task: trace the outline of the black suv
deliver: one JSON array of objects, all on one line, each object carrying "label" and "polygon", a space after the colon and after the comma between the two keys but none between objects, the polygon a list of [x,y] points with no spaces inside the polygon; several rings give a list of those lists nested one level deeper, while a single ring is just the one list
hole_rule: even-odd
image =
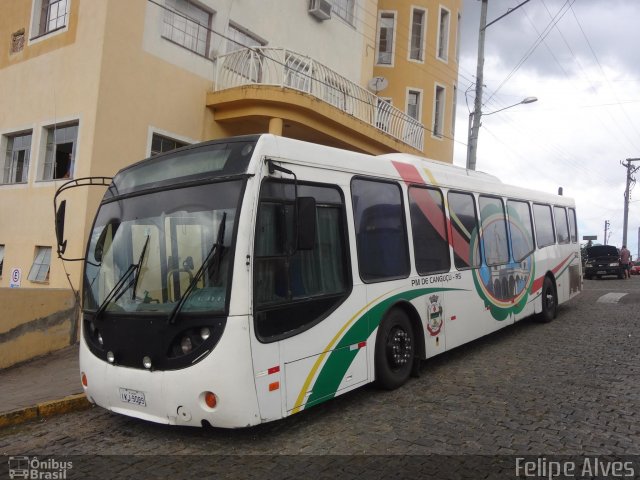
[{"label": "black suv", "polygon": [[585,248],[584,278],[589,279],[595,277],[600,278],[606,275],[614,275],[621,279],[624,277],[624,271],[620,262],[619,251],[615,246],[609,245],[597,245]]}]

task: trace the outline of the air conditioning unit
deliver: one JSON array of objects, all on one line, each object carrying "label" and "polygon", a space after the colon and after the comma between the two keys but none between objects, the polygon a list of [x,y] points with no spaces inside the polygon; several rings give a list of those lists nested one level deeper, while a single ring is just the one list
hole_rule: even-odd
[{"label": "air conditioning unit", "polygon": [[321,21],[327,20],[331,18],[331,14],[332,6],[331,2],[327,0],[310,0],[309,4],[309,8],[308,12],[317,19]]}]

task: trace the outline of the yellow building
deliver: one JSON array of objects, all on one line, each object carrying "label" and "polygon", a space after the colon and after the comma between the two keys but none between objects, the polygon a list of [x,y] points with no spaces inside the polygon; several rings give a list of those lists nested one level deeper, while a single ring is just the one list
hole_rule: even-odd
[{"label": "yellow building", "polygon": [[[71,286],[78,291],[82,262],[62,262],[57,258],[53,219],[53,199],[56,189],[66,181],[93,176],[110,176],[123,167],[147,156],[190,143],[233,135],[266,132],[373,154],[408,152],[452,163],[457,70],[457,35],[461,0],[35,0],[4,0],[0,22],[0,138],[0,368],[66,346],[77,338],[79,307]],[[64,256],[80,259],[103,187],[71,189],[65,236],[70,241]]]}]

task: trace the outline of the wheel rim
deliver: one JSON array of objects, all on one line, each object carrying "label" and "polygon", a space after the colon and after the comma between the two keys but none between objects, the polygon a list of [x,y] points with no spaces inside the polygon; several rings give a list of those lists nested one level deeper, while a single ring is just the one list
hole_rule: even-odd
[{"label": "wheel rim", "polygon": [[548,288],[546,291],[546,307],[547,311],[552,312],[555,307],[555,301],[552,289]]},{"label": "wheel rim", "polygon": [[399,327],[394,327],[389,334],[387,338],[386,350],[386,354],[389,365],[392,369],[399,369],[407,365],[411,359],[412,351],[412,345],[410,335],[403,329]]}]

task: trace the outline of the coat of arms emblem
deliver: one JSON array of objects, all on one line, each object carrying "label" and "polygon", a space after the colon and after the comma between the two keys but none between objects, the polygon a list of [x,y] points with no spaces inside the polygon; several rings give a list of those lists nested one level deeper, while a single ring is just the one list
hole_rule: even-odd
[{"label": "coat of arms emblem", "polygon": [[439,297],[437,295],[433,295],[429,297],[428,313],[429,315],[427,325],[427,329],[431,336],[435,336],[439,334],[443,323],[443,309],[439,301]]}]

